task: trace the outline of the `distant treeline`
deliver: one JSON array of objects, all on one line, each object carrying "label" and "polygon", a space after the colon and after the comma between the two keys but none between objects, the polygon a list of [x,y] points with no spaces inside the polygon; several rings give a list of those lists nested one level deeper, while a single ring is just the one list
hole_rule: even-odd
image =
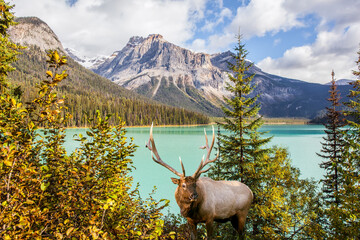
[{"label": "distant treeline", "polygon": [[[110,124],[115,124],[119,116],[128,126],[141,125],[148,125],[152,123],[162,125],[205,124],[209,122],[209,118],[202,114],[179,108],[164,105],[123,88],[113,83],[109,80],[101,77],[80,65],[70,58],[68,58],[67,72],[70,76],[64,82],[59,85],[58,96],[64,96],[68,111],[72,116],[69,120],[68,127],[80,127],[87,126],[87,119],[92,118],[96,115],[98,109],[102,115],[112,114],[116,117],[111,118]],[[45,78],[44,73],[47,67],[46,60],[46,54],[36,47],[31,47],[23,51],[19,57],[18,61],[13,64],[18,69],[10,74],[11,82],[15,87],[18,86],[17,91],[23,102],[33,99],[37,92],[36,86]]]}]

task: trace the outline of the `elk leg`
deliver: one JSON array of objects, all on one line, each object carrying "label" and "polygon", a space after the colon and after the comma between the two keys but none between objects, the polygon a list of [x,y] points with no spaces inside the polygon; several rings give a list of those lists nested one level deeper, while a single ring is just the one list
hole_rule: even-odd
[{"label": "elk leg", "polygon": [[190,229],[191,240],[196,240],[197,238],[197,223],[195,222],[191,219],[187,219],[188,221],[188,222]]},{"label": "elk leg", "polygon": [[213,221],[212,219],[206,222],[207,240],[208,240],[212,239],[213,233]]},{"label": "elk leg", "polygon": [[237,231],[239,235],[239,239],[244,239],[244,229],[245,223],[247,212],[241,212],[231,218],[231,221],[232,225],[236,231]]}]

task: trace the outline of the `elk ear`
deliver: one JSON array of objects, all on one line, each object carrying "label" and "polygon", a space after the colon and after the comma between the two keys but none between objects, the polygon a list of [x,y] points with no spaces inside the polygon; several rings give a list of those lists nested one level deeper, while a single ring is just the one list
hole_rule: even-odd
[{"label": "elk ear", "polygon": [[179,179],[173,178],[171,178],[171,179],[173,183],[178,185],[179,183]]}]

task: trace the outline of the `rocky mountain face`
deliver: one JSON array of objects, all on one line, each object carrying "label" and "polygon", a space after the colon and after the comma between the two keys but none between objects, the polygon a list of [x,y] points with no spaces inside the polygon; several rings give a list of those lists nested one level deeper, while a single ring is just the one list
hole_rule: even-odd
[{"label": "rocky mountain face", "polygon": [[[214,116],[222,116],[223,96],[230,96],[225,87],[228,76],[227,62],[232,60],[231,51],[216,54],[196,53],[173,44],[167,41],[159,34],[153,34],[146,37],[132,37],[123,49],[115,52],[110,57],[90,58],[85,58],[74,50],[64,48],[56,35],[47,24],[35,17],[18,18],[19,25],[10,28],[10,35],[12,40],[23,45],[35,46],[41,50],[56,49],[67,54],[76,61],[125,88],[166,104],[192,110]],[[247,74],[254,74],[254,82],[257,86],[254,94],[259,94],[259,100],[262,105],[261,114],[270,117],[303,117],[312,118],[317,116],[329,104],[326,100],[328,96],[329,86],[285,78],[264,72],[254,65]],[[345,101],[350,86],[346,85],[339,85],[338,90]]]},{"label": "rocky mountain face", "polygon": [[186,108],[202,112],[211,115],[220,115],[222,112],[220,108],[222,96],[224,95],[223,83],[226,78],[226,73],[211,63],[212,55],[201,53],[195,53],[168,42],[159,34],[153,34],[146,38],[140,37],[132,37],[127,44],[122,50],[115,53],[98,66],[91,68],[94,72],[109,79],[126,88],[137,92],[151,98],[174,106]]},{"label": "rocky mountain face", "polygon": [[[169,124],[200,124],[208,122],[208,117],[201,114],[165,105],[135,93],[120,86],[84,67],[70,57],[68,57],[68,64],[61,70],[66,70],[69,74],[68,78],[63,81],[59,84],[57,89],[61,94],[66,96],[67,111],[72,115],[68,122],[68,126],[87,126],[88,123],[87,118],[95,118],[97,111],[105,115],[110,113],[115,115],[109,120],[111,124],[118,123],[118,116],[129,125],[149,125],[153,122],[160,125]],[[11,28],[10,36],[14,43],[20,43],[28,48],[21,50],[22,54],[18,54],[18,60],[12,64],[16,70],[10,73],[11,84],[21,89],[23,102],[32,101],[38,91],[37,85],[46,78],[45,72],[48,70],[46,50],[53,49],[58,49],[63,55],[65,52],[59,40],[47,25],[38,18],[29,17],[18,19],[19,24]]]},{"label": "rocky mountain face", "polygon": [[[191,109],[215,116],[219,116],[223,113],[220,108],[223,104],[223,96],[230,96],[225,89],[225,84],[228,79],[228,73],[227,62],[232,61],[232,56],[230,51],[217,54],[196,53],[167,42],[161,35],[153,34],[146,38],[140,37],[132,37],[123,49],[115,53],[101,64],[92,68],[93,71],[111,80],[120,85],[156,100],[172,105]],[[327,101],[329,86],[285,78],[264,72],[254,65],[250,69],[248,74],[254,74],[254,82],[257,86],[254,94],[259,94],[259,100],[262,106],[260,113],[269,117],[301,117],[312,118],[316,116],[328,105]],[[346,96],[350,86],[338,86],[342,96]]]},{"label": "rocky mountain face", "polygon": [[56,49],[64,53],[66,53],[60,41],[57,36],[45,22],[36,17],[21,17],[16,19],[16,22],[18,22],[18,25],[10,27],[9,32],[11,40],[21,45],[28,46],[34,45],[40,48],[40,50],[45,51],[51,49]]}]

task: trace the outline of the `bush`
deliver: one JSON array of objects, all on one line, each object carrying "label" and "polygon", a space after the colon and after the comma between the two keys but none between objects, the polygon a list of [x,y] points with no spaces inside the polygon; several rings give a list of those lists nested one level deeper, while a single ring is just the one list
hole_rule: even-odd
[{"label": "bush", "polygon": [[119,124],[113,127],[108,124],[109,116],[102,118],[98,112],[96,119],[89,120],[90,127],[86,136],[76,136],[81,146],[69,155],[64,148],[65,124],[70,115],[64,114],[64,99],[58,97],[55,91],[57,84],[67,78],[67,72],[60,70],[67,62],[65,57],[61,57],[56,51],[49,51],[49,69],[46,73],[48,79],[43,81],[39,87],[38,96],[25,108],[13,94],[13,91],[5,84],[6,76],[4,78],[1,95],[0,128],[1,147],[0,156],[0,205],[0,239],[154,239],[162,234],[163,222],[160,211],[166,206],[167,202],[156,202],[151,197],[145,201],[140,200],[137,188],[132,189],[132,178],[130,174],[133,167],[131,158],[136,149],[132,139],[127,140],[124,124],[119,118]]}]

